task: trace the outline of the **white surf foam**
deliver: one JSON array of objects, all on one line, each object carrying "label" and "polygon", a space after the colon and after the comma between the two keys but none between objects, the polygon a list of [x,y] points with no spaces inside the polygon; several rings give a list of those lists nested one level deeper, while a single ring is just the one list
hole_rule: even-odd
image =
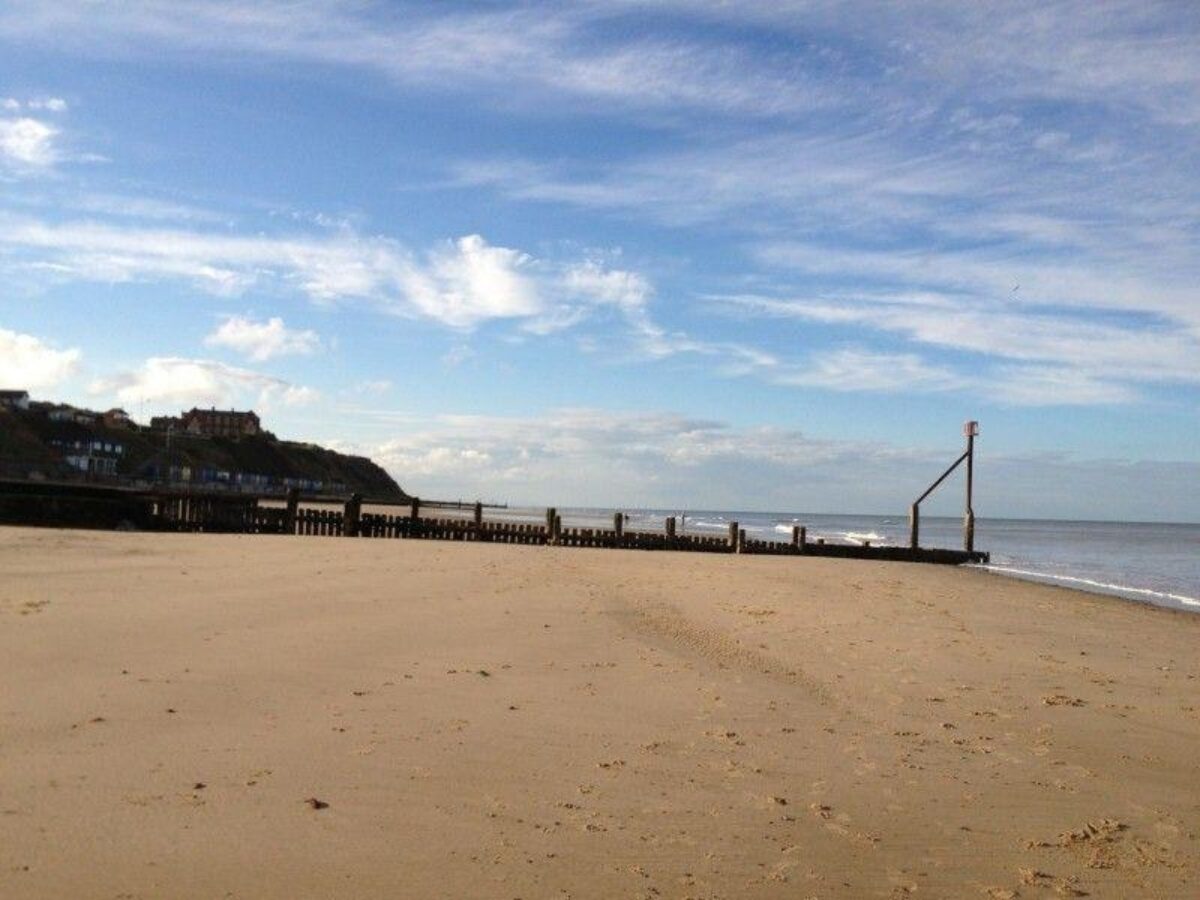
[{"label": "white surf foam", "polygon": [[1046,573],[996,565],[980,565],[971,567],[997,573],[1067,584],[1081,585],[1105,593],[1116,593],[1146,598],[1153,602],[1164,604],[1172,603],[1190,607],[1200,608],[1200,599],[1169,592],[1156,591],[1151,589],[1109,583],[1081,577]]},{"label": "white surf foam", "polygon": [[887,541],[886,536],[881,535],[872,531],[873,532],[843,532],[841,536],[847,541],[857,545],[861,545],[868,541],[875,543],[883,543]]}]

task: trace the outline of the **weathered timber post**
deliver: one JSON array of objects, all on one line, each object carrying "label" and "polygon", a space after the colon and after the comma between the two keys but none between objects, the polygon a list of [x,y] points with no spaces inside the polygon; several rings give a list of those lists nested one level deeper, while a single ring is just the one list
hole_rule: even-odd
[{"label": "weathered timber post", "polygon": [[613,529],[615,533],[617,546],[620,546],[624,535],[624,514],[621,512],[615,512],[613,520]]},{"label": "weathered timber post", "polygon": [[973,460],[974,438],[979,432],[979,425],[977,421],[972,420],[964,423],[964,434],[967,438],[967,448],[926,490],[910,507],[910,546],[914,551],[919,547],[919,506],[963,461],[967,462],[966,483],[966,508],[964,518],[964,546],[968,553],[973,552],[974,536],[974,516],[972,502],[973,478]]},{"label": "weathered timber post", "polygon": [[557,513],[556,508],[550,507],[546,509],[546,529],[548,538],[552,538],[554,531],[554,523]]},{"label": "weathered timber post", "polygon": [[477,530],[481,528],[483,516],[483,507],[481,502],[476,502],[474,508],[474,525]]},{"label": "weathered timber post", "polygon": [[800,544],[800,526],[793,525],[792,532],[791,546],[794,548],[799,548]]},{"label": "weathered timber post", "polygon": [[416,497],[411,498],[410,519],[415,522],[419,518],[420,508],[420,499]]},{"label": "weathered timber post", "polygon": [[738,544],[737,553],[745,553],[747,542],[745,529],[739,529],[738,534]]},{"label": "weathered timber post", "polygon": [[554,515],[552,531],[552,544],[557,545],[561,544],[562,532],[562,516],[556,513]]},{"label": "weathered timber post", "polygon": [[730,522],[728,528],[728,543],[730,552],[738,552],[738,540],[739,528],[737,522]]},{"label": "weathered timber post", "polygon": [[967,438],[966,463],[966,497],[964,523],[964,549],[969,553],[973,553],[974,541],[975,517],[973,510],[973,465],[974,439],[980,429],[977,421],[968,421],[964,427],[964,432]]},{"label": "weathered timber post", "polygon": [[667,517],[665,521],[665,534],[669,545],[673,544],[676,536],[676,517]]},{"label": "weathered timber post", "polygon": [[362,495],[355,492],[346,503],[344,507],[343,536],[348,537],[358,537],[361,513]]},{"label": "weathered timber post", "polygon": [[293,535],[296,533],[297,517],[299,502],[299,488],[292,488],[287,491],[286,508],[283,529],[285,534]]},{"label": "weathered timber post", "polygon": [[800,526],[799,531],[799,551],[804,554],[807,543],[807,533],[806,526]]}]

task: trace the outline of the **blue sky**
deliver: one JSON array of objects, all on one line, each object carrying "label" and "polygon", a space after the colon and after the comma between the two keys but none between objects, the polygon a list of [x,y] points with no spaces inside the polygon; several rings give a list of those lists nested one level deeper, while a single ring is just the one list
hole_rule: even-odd
[{"label": "blue sky", "polygon": [[198,405],[254,406],[278,434],[371,454],[416,494],[536,503],[899,512],[959,449],[962,420],[980,419],[980,514],[1200,520],[1200,7],[1184,3],[854,3],[675,0],[559,3],[95,2],[9,0],[0,17],[0,382],[97,408],[120,404],[137,417]]}]

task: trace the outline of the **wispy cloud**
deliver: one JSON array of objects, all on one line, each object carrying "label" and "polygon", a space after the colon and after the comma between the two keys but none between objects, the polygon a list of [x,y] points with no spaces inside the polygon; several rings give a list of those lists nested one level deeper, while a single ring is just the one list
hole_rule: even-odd
[{"label": "wispy cloud", "polygon": [[417,252],[385,237],[362,236],[349,231],[315,235],[244,235],[187,229],[152,229],[118,222],[84,221],[57,223],[0,214],[0,246],[12,251],[8,265],[30,267],[60,280],[111,282],[181,280],[219,296],[234,296],[253,286],[299,292],[315,302],[367,301],[385,312],[435,321],[454,329],[469,329],[491,320],[521,320],[534,332],[546,333],[579,322],[597,307],[612,306],[634,321],[643,315],[649,288],[638,275],[605,267],[592,260],[562,261],[538,259],[516,249],[491,245],[480,235],[469,235]]},{"label": "wispy cloud", "polygon": [[485,93],[507,105],[537,105],[537,97],[586,98],[620,108],[671,110],[688,107],[767,115],[805,111],[821,102],[821,91],[785,59],[769,66],[754,50],[712,42],[684,42],[667,35],[645,34],[635,39],[605,39],[599,29],[611,15],[600,6],[555,7],[523,6],[494,10],[468,10],[413,4],[391,7],[369,4],[259,2],[252,4],[191,0],[183,16],[177,3],[149,2],[106,8],[101,15],[89,2],[70,0],[50,6],[19,0],[0,12],[0,34],[29,41],[44,40],[96,55],[140,56],[162,46],[207,62],[217,60],[256,64],[263,58],[361,69],[402,87]]},{"label": "wispy cloud", "polygon": [[392,390],[394,386],[392,381],[388,379],[369,379],[357,383],[348,389],[348,393],[352,395],[367,396],[379,396],[387,394]]},{"label": "wispy cloud", "polygon": [[24,108],[35,111],[44,111],[54,113],[61,113],[67,111],[68,107],[68,103],[64,99],[57,97],[32,98],[24,103]]},{"label": "wispy cloud", "polygon": [[[653,286],[643,275],[591,258],[575,261],[542,260],[514,249],[494,246],[475,234],[416,253],[389,239],[342,231],[314,236],[243,236],[191,230],[156,230],[109,223],[52,224],[12,217],[0,235],[0,245],[25,252],[7,265],[33,266],[55,279],[110,281],[182,280],[218,295],[237,295],[251,287],[301,292],[317,303],[363,302],[384,312],[430,320],[461,332],[488,322],[515,322],[528,334],[547,335],[592,323],[605,329],[627,359],[655,360],[690,355],[714,360],[715,371],[727,377],[748,377],[783,386],[851,391],[987,392],[1013,404],[1125,402],[1138,396],[1126,383],[1199,382],[1197,338],[1153,324],[1098,324],[1033,308],[996,313],[985,297],[941,293],[832,296],[822,300],[787,300],[758,295],[719,296],[715,302],[749,314],[855,326],[925,344],[1011,361],[986,377],[926,358],[924,353],[842,345],[785,358],[744,341],[710,339],[663,327],[652,314]],[[231,315],[205,341],[261,361],[288,353],[312,352],[320,343],[314,332],[290,330],[278,316],[263,322]],[[888,274],[925,271],[916,260],[879,254]],[[837,271],[837,258],[811,254],[812,259]]]},{"label": "wispy cloud", "polygon": [[[184,4],[164,0],[97,7],[85,0],[11,0],[0,15],[0,34],[29,41],[46,41],[91,54],[141,56],[166,48],[207,61],[254,63],[264,58],[368,71],[397,84],[474,92],[486,86],[505,97],[584,96],[636,107],[671,109],[689,106],[753,115],[794,115],[817,107],[828,96],[861,94],[865,86],[884,91],[886,114],[916,93],[943,101],[971,93],[987,104],[1029,100],[1094,104],[1135,110],[1170,123],[1200,123],[1200,68],[1194,52],[1200,24],[1175,3],[1114,0],[1101,6],[1082,0],[1068,0],[1050,5],[1023,1],[999,7],[948,2],[872,4],[868,16],[857,5],[823,0],[724,3],[719,0],[661,0],[634,2],[532,3],[496,9],[450,5],[305,3],[192,0]],[[772,54],[748,42],[755,29],[787,35],[802,53]],[[738,26],[719,39],[708,26],[714,22]]]},{"label": "wispy cloud", "polygon": [[[714,299],[743,313],[831,324],[848,324],[871,331],[897,334],[917,343],[1025,363],[1038,363],[1029,371],[1075,372],[1077,378],[1108,381],[1200,383],[1200,336],[1152,320],[1121,324],[1098,322],[1080,316],[1079,310],[1032,307],[1013,302],[1000,310],[976,298],[957,294],[915,293],[910,294],[833,296],[818,300],[782,299],[746,295]],[[1130,391],[1108,391],[1107,395],[1129,399]],[[1005,371],[1019,371],[1012,365]]]},{"label": "wispy cloud", "polygon": [[821,387],[839,391],[871,391],[888,393],[902,391],[938,391],[964,387],[962,380],[949,368],[931,364],[915,353],[882,353],[851,347],[814,354],[804,366],[794,366],[790,372],[780,372],[773,377],[777,383],[801,386]]},{"label": "wispy cloud", "polygon": [[[359,303],[465,334],[496,322],[525,337],[608,329],[639,360],[702,356],[720,374],[800,387],[845,390],[983,391],[1012,404],[1132,402],[1151,387],[1200,383],[1199,243],[1200,19],[1172,3],[1137,2],[976,5],[949,2],[872,4],[871,13],[833,0],[636,0],[507,6],[198,0],[111,5],[15,0],[0,11],[0,39],[53,43],[74,53],[139,58],[163,52],[215,66],[333,67],[368,74],[399,92],[454,93],[462,105],[564,120],[601,111],[638,139],[599,155],[564,144],[523,157],[449,159],[443,189],[483,189],[508,200],[579,208],[695,236],[697,275],[689,289],[659,292],[647,276],[596,257],[553,258],[490,242],[479,233],[414,247],[322,213],[302,216],[326,228],[321,234],[202,229],[216,221],[150,202],[124,212],[100,191],[83,211],[97,219],[0,217],[2,263],[50,279],[110,282],[181,281],[222,297],[257,291],[296,294],[322,304]],[[62,155],[55,117],[67,103],[48,97],[0,102],[0,158],[29,172],[51,168]],[[721,333],[730,322],[687,304],[692,295],[719,296],[742,315],[794,320],[839,334],[788,359],[757,335]],[[728,261],[721,275],[710,276],[701,257],[717,246]],[[267,354],[245,334],[221,340]]]},{"label": "wispy cloud", "polygon": [[227,316],[217,329],[205,338],[205,344],[212,347],[224,347],[242,354],[252,361],[259,362],[286,355],[306,355],[314,353],[321,346],[317,332],[310,330],[297,330],[288,328],[280,317],[272,317],[264,321],[257,321],[249,317],[234,315]]}]

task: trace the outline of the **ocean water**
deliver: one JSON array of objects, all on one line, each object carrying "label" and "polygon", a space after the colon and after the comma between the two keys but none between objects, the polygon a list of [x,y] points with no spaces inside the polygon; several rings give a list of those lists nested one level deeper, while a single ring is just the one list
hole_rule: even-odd
[{"label": "ocean water", "polygon": [[[1163,524],[978,518],[976,524],[975,549],[991,552],[991,563],[980,567],[1001,576],[1021,578],[1200,613],[1200,524]],[[630,530],[662,531],[666,516],[683,517],[678,527],[681,533],[726,534],[730,521],[737,521],[750,538],[790,542],[792,525],[805,525],[809,541],[862,544],[867,541],[876,546],[908,544],[907,517],[715,511],[625,509]],[[962,546],[962,518],[921,517],[921,546],[958,548]],[[565,527],[612,528],[613,510],[561,509]],[[497,517],[543,522],[544,509],[498,511]]]}]

